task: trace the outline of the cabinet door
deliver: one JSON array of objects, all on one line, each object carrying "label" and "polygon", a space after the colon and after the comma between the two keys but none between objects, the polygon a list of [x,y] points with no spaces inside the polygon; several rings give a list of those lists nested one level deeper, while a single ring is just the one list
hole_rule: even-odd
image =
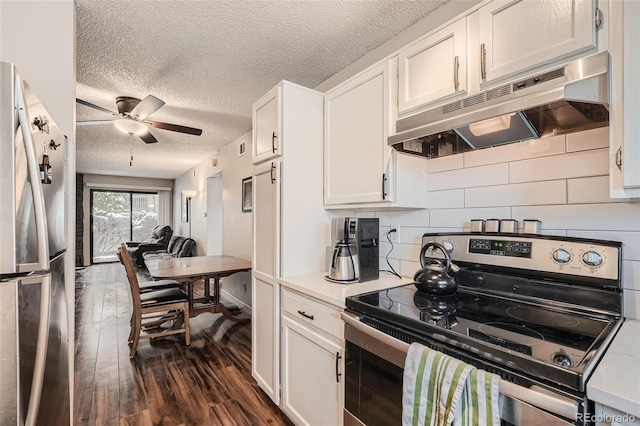
[{"label": "cabinet door", "polygon": [[595,0],[555,0],[551,1],[529,0],[495,0],[479,9],[479,20],[480,46],[483,65],[481,72],[485,81],[493,81],[538,66],[561,60],[575,54],[596,48]]},{"label": "cabinet door", "polygon": [[253,178],[253,198],[254,244],[253,270],[267,277],[274,279],[278,278],[280,262],[279,255],[280,246],[279,242],[280,222],[280,161],[272,161],[255,166]]},{"label": "cabinet door", "polygon": [[282,141],[280,139],[281,95],[282,87],[279,85],[270,91],[253,105],[253,163],[256,164],[275,157],[281,154]]},{"label": "cabinet door", "polygon": [[279,304],[278,297],[278,286],[270,280],[263,280],[261,275],[254,272],[252,280],[252,375],[262,390],[273,400],[275,404],[279,404],[279,394],[278,390],[279,378],[279,350],[278,345],[279,315],[277,308]]},{"label": "cabinet door", "polygon": [[280,195],[279,162],[267,162],[255,167],[253,178],[254,249],[253,258],[252,289],[252,374],[258,384],[277,405],[279,401],[278,385],[279,381],[279,347],[278,342],[279,320],[279,294],[277,282],[280,261],[279,250],[279,226],[280,216],[279,203]]},{"label": "cabinet door", "polygon": [[282,385],[283,391],[281,408],[292,420],[296,425],[342,425],[343,396],[343,347],[325,338],[285,316],[282,320]]},{"label": "cabinet door", "polygon": [[632,1],[624,2],[611,2],[610,7],[611,17],[610,22],[616,22],[615,26],[611,25],[610,64],[611,73],[610,134],[609,138],[611,158],[610,169],[610,194],[612,198],[640,198],[640,120],[638,120],[638,111],[640,111],[640,83],[638,79],[640,72],[640,52],[638,48],[638,41],[640,37],[640,2]]},{"label": "cabinet door", "polygon": [[466,92],[467,82],[466,17],[433,34],[419,42],[399,52],[398,77],[398,113],[402,114],[413,109]]},{"label": "cabinet door", "polygon": [[390,64],[385,63],[366,72],[325,95],[325,204],[362,203],[384,201],[387,197],[383,181],[390,150],[386,142],[389,124],[389,88]]}]

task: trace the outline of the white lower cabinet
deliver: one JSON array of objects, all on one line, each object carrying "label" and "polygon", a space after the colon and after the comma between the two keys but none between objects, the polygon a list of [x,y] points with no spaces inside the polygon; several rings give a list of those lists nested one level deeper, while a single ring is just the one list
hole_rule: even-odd
[{"label": "white lower cabinet", "polygon": [[282,392],[280,407],[293,423],[297,425],[322,426],[343,425],[344,389],[344,344],[342,339],[333,334],[336,329],[332,326],[333,318],[339,318],[340,309],[282,287],[281,350],[281,384]]},{"label": "white lower cabinet", "polygon": [[278,296],[278,285],[267,277],[255,272],[252,278],[252,298],[257,301],[252,307],[252,374],[258,384],[271,399],[278,403],[279,355],[277,348],[278,341],[277,336],[279,328],[279,316],[277,308],[279,303]]}]

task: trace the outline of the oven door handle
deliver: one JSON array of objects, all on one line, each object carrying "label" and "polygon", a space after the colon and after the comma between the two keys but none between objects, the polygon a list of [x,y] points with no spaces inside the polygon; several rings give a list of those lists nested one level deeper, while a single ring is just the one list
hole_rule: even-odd
[{"label": "oven door handle", "polygon": [[[500,384],[500,393],[502,396],[526,403],[546,410],[557,415],[573,420],[577,420],[577,415],[579,411],[578,403],[576,401],[556,395],[551,395],[515,384],[501,379]],[[395,338],[367,325],[360,321],[358,316],[348,312],[342,312],[341,317],[345,323],[362,333],[384,345],[401,352],[406,356],[410,345],[405,342]]]},{"label": "oven door handle", "polygon": [[358,316],[348,312],[341,312],[341,317],[345,323],[351,326],[370,337],[382,343],[402,352],[406,355],[408,352],[410,345],[405,342],[390,336],[365,324],[360,321]]}]

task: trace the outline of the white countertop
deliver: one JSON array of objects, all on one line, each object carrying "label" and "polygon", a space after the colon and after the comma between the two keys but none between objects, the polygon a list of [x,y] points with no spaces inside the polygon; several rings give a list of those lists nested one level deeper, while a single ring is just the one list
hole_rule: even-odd
[{"label": "white countertop", "polygon": [[394,287],[411,283],[414,281],[407,278],[398,278],[388,273],[381,272],[378,280],[369,281],[360,283],[344,284],[333,283],[324,279],[328,272],[320,272],[309,274],[285,277],[279,279],[278,282],[284,286],[316,298],[341,308],[345,308],[345,298],[350,296]]},{"label": "white countertop", "polygon": [[587,395],[589,399],[604,405],[640,418],[640,320],[627,320],[621,327],[587,384]]}]

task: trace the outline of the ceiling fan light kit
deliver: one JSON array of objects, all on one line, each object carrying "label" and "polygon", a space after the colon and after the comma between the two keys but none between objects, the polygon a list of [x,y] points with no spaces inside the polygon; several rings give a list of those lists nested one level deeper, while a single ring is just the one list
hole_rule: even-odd
[{"label": "ceiling fan light kit", "polygon": [[76,102],[94,109],[111,114],[116,118],[108,120],[96,120],[78,121],[76,125],[91,125],[107,123],[113,123],[117,129],[126,134],[138,136],[147,144],[159,142],[149,131],[149,127],[159,128],[160,129],[198,136],[202,134],[202,130],[200,129],[183,126],[167,123],[146,120],[147,117],[152,114],[165,105],[165,102],[154,96],[149,95],[141,100],[137,98],[120,96],[116,98],[116,104],[118,109],[118,113],[80,99],[76,99]]},{"label": "ceiling fan light kit", "polygon": [[122,118],[116,120],[113,122],[116,128],[122,132],[130,135],[134,135],[139,136],[147,132],[148,130],[147,126],[140,122],[127,118]]}]

